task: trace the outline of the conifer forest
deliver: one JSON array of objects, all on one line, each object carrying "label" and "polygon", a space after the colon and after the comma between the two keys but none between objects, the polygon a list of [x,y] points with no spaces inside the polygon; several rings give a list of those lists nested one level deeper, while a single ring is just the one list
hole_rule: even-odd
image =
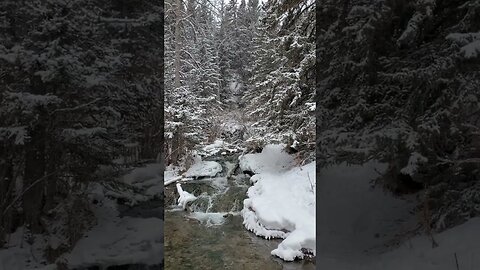
[{"label": "conifer forest", "polygon": [[0,5],[0,270],[40,269],[45,270],[221,269],[424,270],[480,270],[480,33],[480,0],[149,0],[1,0]]}]

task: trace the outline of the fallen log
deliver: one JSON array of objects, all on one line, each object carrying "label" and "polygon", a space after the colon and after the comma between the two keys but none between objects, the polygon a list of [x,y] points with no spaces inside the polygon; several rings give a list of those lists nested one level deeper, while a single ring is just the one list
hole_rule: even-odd
[{"label": "fallen log", "polygon": [[176,177],[164,182],[164,186],[166,186],[170,184],[178,181],[184,178],[184,176],[179,176],[177,177]]}]

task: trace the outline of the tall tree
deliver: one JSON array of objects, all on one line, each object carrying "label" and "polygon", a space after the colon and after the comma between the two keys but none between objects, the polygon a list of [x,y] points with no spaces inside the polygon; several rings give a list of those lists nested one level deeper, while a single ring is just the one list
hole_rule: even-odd
[{"label": "tall tree", "polygon": [[[91,181],[99,180],[98,171],[103,166],[116,167],[114,161],[128,143],[140,144],[142,158],[154,158],[160,151],[161,107],[158,90],[161,86],[162,38],[162,6],[154,1],[119,1],[75,0],[71,1],[39,1],[26,3],[15,1],[1,1],[0,6],[1,11],[0,52],[0,141],[3,150],[0,154],[0,172],[6,171],[0,177],[7,177],[9,184],[0,186],[0,194],[6,194],[0,198],[0,235],[13,232],[18,226],[25,225],[30,233],[61,234],[68,238],[63,247],[70,248],[81,236],[80,232],[91,225],[92,217],[82,193]],[[52,212],[61,226],[56,229],[49,225],[52,220]]]},{"label": "tall tree", "polygon": [[264,6],[264,12],[261,19],[261,25],[255,39],[255,59],[251,81],[251,88],[245,93],[245,99],[250,100],[247,106],[248,114],[257,122],[253,125],[258,126],[259,141],[269,141],[284,142],[305,154],[311,159],[314,147],[315,133],[315,121],[314,116],[315,106],[315,78],[314,74],[315,52],[314,38],[315,34],[315,25],[310,23],[314,18],[314,1],[282,1],[270,0]]},{"label": "tall tree", "polygon": [[[318,70],[320,103],[319,114],[318,148],[326,161],[336,162],[347,159],[351,162],[362,162],[366,159],[378,158],[390,163],[387,173],[381,182],[388,189],[400,194],[425,187],[432,216],[430,221],[441,229],[464,220],[461,216],[467,212],[473,214],[476,203],[471,194],[479,189],[477,168],[478,146],[474,142],[478,136],[478,106],[479,92],[475,90],[479,85],[478,70],[473,67],[478,63],[478,25],[475,21],[480,5],[477,1],[378,1],[374,3],[351,0],[338,5],[336,1],[326,1],[320,12],[317,66]],[[458,203],[453,199],[452,190],[462,198]]]}]

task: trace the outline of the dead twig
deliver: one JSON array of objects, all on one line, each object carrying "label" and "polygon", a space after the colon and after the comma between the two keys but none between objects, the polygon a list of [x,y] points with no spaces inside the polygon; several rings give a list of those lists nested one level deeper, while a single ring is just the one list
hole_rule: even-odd
[{"label": "dead twig", "polygon": [[456,269],[459,270],[459,266],[457,254],[455,252],[454,254],[456,265]]},{"label": "dead twig", "polygon": [[311,192],[315,194],[315,184],[313,184],[313,182],[310,177],[308,172],[307,171],[307,176],[310,183],[311,191]]},{"label": "dead twig", "polygon": [[21,198],[25,195],[25,193],[35,186],[37,184],[46,179],[48,179],[48,177],[58,172],[58,170],[55,171],[44,176],[38,179],[28,186],[5,208],[2,214],[1,219],[3,219],[3,218],[9,209]]}]

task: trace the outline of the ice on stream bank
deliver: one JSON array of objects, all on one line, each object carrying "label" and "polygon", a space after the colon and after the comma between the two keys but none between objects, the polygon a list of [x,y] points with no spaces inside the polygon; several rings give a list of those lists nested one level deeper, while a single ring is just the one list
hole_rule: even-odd
[{"label": "ice on stream bank", "polygon": [[227,213],[209,213],[201,212],[195,211],[197,212],[193,212],[187,217],[197,220],[201,223],[208,227],[222,225],[225,223],[225,217]]},{"label": "ice on stream bank", "polygon": [[192,194],[188,192],[183,190],[180,183],[177,183],[176,185],[177,191],[179,195],[178,204],[180,207],[181,205],[183,209],[186,209],[186,205],[190,202],[194,201],[198,198]]},{"label": "ice on stream bank", "polygon": [[293,167],[293,157],[282,151],[283,145],[267,145],[261,153],[246,155],[240,158],[240,165],[243,171],[248,170],[258,173],[251,178],[253,185],[247,192],[248,198],[244,200],[244,207],[241,213],[243,217],[245,227],[259,236],[270,238],[284,238],[277,248],[272,251],[272,255],[277,256],[287,261],[292,261],[296,258],[305,258],[304,250],[315,256],[316,251],[315,246],[315,162],[299,167]]}]

